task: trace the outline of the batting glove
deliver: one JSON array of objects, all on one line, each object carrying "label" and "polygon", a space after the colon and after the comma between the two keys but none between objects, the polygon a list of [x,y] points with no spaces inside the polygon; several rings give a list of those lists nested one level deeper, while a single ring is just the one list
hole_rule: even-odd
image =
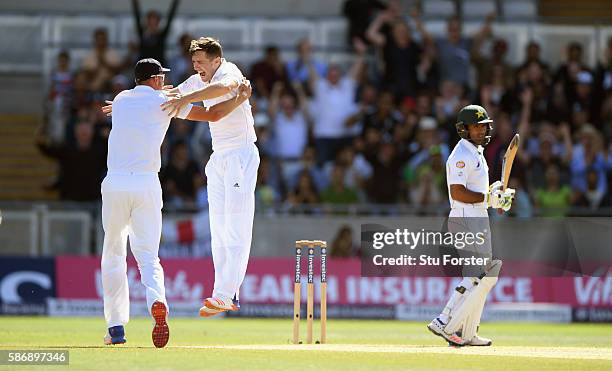
[{"label": "batting glove", "polygon": [[502,199],[502,206],[501,208],[506,212],[510,210],[515,194],[515,190],[511,188],[505,188],[507,189],[503,192]]},{"label": "batting glove", "polygon": [[502,191],[503,186],[502,182],[498,180],[489,186],[489,194],[491,194],[498,190]]},{"label": "batting glove", "polygon": [[488,194],[487,195],[487,207],[490,207],[496,209],[502,208],[503,204],[503,194],[505,193],[500,190],[497,190],[492,193]]},{"label": "batting glove", "polygon": [[501,181],[497,181],[490,185],[487,193],[485,199],[487,207],[496,208],[501,208],[502,204],[503,194],[502,188],[503,186]]}]

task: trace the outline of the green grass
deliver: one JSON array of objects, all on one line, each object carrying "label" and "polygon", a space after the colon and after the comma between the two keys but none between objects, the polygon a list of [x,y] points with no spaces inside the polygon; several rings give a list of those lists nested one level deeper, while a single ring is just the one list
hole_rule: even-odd
[{"label": "green grass", "polygon": [[[68,349],[70,353],[70,367],[82,370],[107,370],[111,368],[125,370],[200,370],[204,369],[233,370],[330,370],[414,369],[419,370],[511,370],[520,369],[543,370],[612,370],[612,325],[598,324],[555,324],[483,323],[481,334],[495,340],[492,348],[449,348],[438,338],[431,335],[425,328],[425,323],[392,321],[330,320],[328,324],[328,345],[288,345],[291,334],[291,321],[274,319],[223,319],[219,320],[171,319],[171,339],[167,348],[155,350],[150,341],[151,322],[146,319],[134,319],[125,327],[128,343],[123,346],[102,346],[105,329],[103,318],[0,317],[0,350],[13,349]],[[593,353],[593,349],[605,359],[581,359],[581,351]],[[540,351],[548,353],[542,357],[528,357],[523,352]],[[35,370],[42,370],[45,366],[30,366]],[[46,366],[56,371],[62,366]],[[421,349],[418,353],[402,350]],[[269,349],[255,349],[266,344]],[[305,332],[305,321],[300,327]],[[314,332],[318,335],[318,322]],[[480,354],[470,354],[473,349]],[[562,359],[571,353],[573,357]],[[238,349],[229,346],[243,346]]]}]

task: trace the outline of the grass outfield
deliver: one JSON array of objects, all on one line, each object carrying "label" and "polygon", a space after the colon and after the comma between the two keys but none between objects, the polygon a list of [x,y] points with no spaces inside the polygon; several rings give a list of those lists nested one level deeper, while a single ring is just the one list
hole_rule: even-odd
[{"label": "grass outfield", "polygon": [[[70,353],[70,367],[82,370],[106,370],[110,369],[133,370],[200,370],[208,368],[218,370],[329,370],[417,369],[426,370],[511,370],[520,369],[543,370],[612,370],[612,324],[555,324],[483,323],[481,335],[494,339],[494,347],[476,347],[450,348],[427,331],[424,323],[392,321],[328,320],[328,345],[290,345],[291,321],[276,319],[174,319],[170,320],[171,338],[165,349],[154,349],[150,339],[151,322],[146,319],[134,319],[126,327],[127,344],[120,346],[103,346],[102,341],[105,331],[105,322],[99,318],[0,317],[0,350],[29,349],[68,349]],[[45,366],[29,366],[35,370],[42,370]],[[55,371],[62,366],[46,366]],[[305,335],[305,322],[300,326]],[[315,337],[319,328],[315,322]]]}]

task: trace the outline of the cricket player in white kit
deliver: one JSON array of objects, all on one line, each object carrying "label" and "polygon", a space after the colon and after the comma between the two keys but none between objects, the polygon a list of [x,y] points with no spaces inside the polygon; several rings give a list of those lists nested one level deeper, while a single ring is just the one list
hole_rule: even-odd
[{"label": "cricket player in white kit", "polygon": [[[215,272],[215,279],[212,297],[206,299],[199,315],[206,317],[225,311],[238,309],[239,289],[245,276],[250,252],[255,204],[254,194],[258,167],[260,161],[258,151],[255,145],[256,138],[250,104],[246,101],[226,117],[210,124],[213,152],[206,166],[212,253]],[[237,87],[245,78],[236,66],[223,58],[222,48],[218,41],[209,37],[203,37],[192,41],[190,48],[194,69],[198,71],[175,89],[182,95],[178,100],[170,101],[163,107],[172,115],[181,110],[186,105],[192,102],[202,101],[205,107],[235,96]]]},{"label": "cricket player in white kit", "polygon": [[[169,329],[166,321],[168,306],[165,295],[163,270],[158,257],[162,218],[162,192],[158,176],[161,164],[160,148],[172,118],[160,106],[169,99],[163,92],[165,68],[155,59],[143,59],[136,64],[134,73],[137,86],[133,89],[123,91],[103,111],[110,114],[112,109],[112,127],[108,142],[108,172],[102,184],[102,220],[105,233],[101,266],[105,318],[108,326],[108,333],[105,337],[105,345],[126,343],[124,325],[129,321],[129,297],[126,260],[127,252],[126,243],[129,236],[131,250],[138,264],[142,283],[145,287],[147,304],[155,323],[152,333],[152,340],[156,347],[165,347],[169,338]],[[239,95],[216,105],[207,110],[187,104],[176,113],[177,117],[201,121],[215,121],[226,115],[247,100],[250,95],[250,86],[246,83],[238,87]]]},{"label": "cricket player in white kit", "polygon": [[[509,210],[515,193],[513,189],[507,188],[503,192],[501,180],[489,185],[488,167],[483,152],[484,148],[490,141],[493,122],[483,107],[475,105],[470,105],[463,108],[459,113],[456,125],[459,136],[462,138],[454,148],[446,163],[446,172],[451,210],[449,216],[449,231],[458,230],[486,231],[486,242],[477,253],[492,259],[492,249],[490,242],[490,230],[487,208]],[[496,283],[501,266],[501,260],[491,260],[480,276],[472,277],[464,277],[440,315],[428,325],[428,329],[433,333],[444,338],[449,344],[456,345],[488,346],[492,344],[491,340],[478,336],[477,330],[488,293]]]}]

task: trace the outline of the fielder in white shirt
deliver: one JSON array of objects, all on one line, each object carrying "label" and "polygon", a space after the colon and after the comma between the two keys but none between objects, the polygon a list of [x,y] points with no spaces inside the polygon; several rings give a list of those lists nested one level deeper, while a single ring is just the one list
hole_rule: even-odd
[{"label": "fielder in white shirt", "polygon": [[[225,311],[238,309],[239,289],[245,276],[250,252],[255,204],[254,192],[260,158],[255,144],[256,138],[250,104],[246,101],[228,115],[210,125],[213,151],[205,170],[207,178],[212,253],[215,272],[215,279],[212,297],[206,299],[199,315],[206,317]],[[202,101],[206,108],[236,95],[236,87],[244,80],[244,76],[236,66],[223,58],[222,47],[217,40],[209,37],[203,37],[192,41],[190,48],[194,69],[198,72],[174,89],[181,94],[181,98],[166,103],[164,108],[172,115],[178,112],[188,103]]]},{"label": "fielder in white shirt", "polygon": [[[105,345],[126,343],[124,325],[129,321],[129,296],[126,259],[127,251],[126,243],[129,236],[131,250],[138,264],[142,283],[145,287],[147,304],[155,323],[152,333],[152,341],[156,347],[165,347],[169,338],[169,329],[167,323],[168,306],[165,295],[163,270],[158,257],[162,218],[162,192],[158,176],[161,164],[160,149],[171,120],[170,116],[162,110],[161,105],[169,100],[162,90],[164,83],[164,72],[168,71],[155,59],[142,59],[136,65],[134,71],[136,88],[119,93],[111,104],[102,110],[109,115],[112,109],[112,127],[108,142],[108,172],[102,184],[102,218],[104,237],[101,271],[104,300],[104,313],[108,328]],[[207,109],[188,105],[179,110],[175,116],[198,121],[217,121],[247,100],[251,92],[250,86],[246,83],[238,87],[239,95]]]},{"label": "fielder in white shirt", "polygon": [[492,341],[477,335],[480,320],[487,296],[492,287],[496,284],[501,267],[501,260],[492,260],[492,252],[487,208],[501,209],[505,211],[510,209],[515,191],[507,187],[503,192],[501,180],[489,185],[488,167],[483,153],[484,147],[490,142],[493,121],[482,106],[470,105],[463,108],[459,113],[456,125],[459,136],[462,138],[454,148],[446,163],[446,171],[451,211],[449,215],[449,231],[475,232],[482,231],[486,233],[485,242],[476,252],[481,256],[488,257],[490,262],[477,277],[468,277],[464,267],[464,278],[456,288],[441,314],[428,325],[428,329],[437,336],[441,336],[450,344],[458,346],[468,345],[475,346],[490,346]]}]

